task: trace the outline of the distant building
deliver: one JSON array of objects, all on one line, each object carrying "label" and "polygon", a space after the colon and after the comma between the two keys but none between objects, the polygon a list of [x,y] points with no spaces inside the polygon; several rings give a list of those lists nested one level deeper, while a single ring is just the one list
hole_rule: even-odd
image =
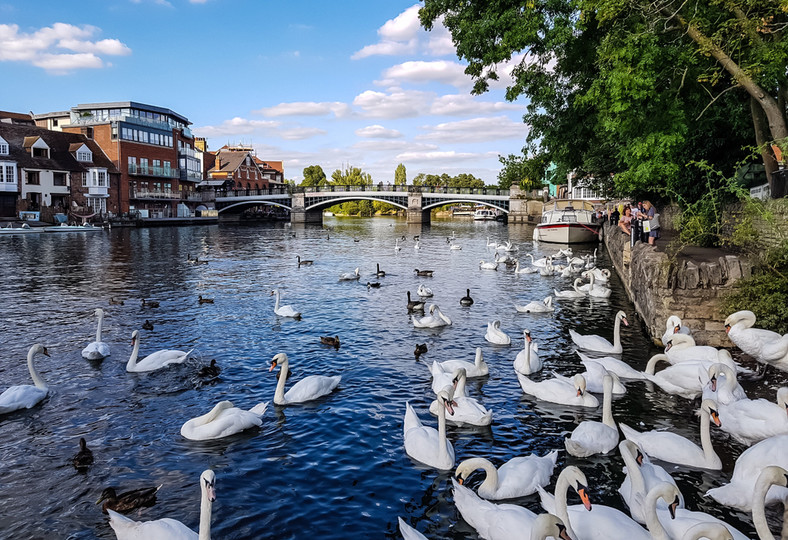
[{"label": "distant building", "polygon": [[266,189],[283,185],[284,181],[283,177],[282,162],[268,162],[261,160],[254,155],[254,148],[245,146],[224,146],[214,153],[205,152],[204,156],[213,158],[213,165],[206,172],[206,182],[202,185],[216,187],[222,186],[231,189]]},{"label": "distant building", "polygon": [[567,177],[568,181],[567,198],[588,200],[595,201],[603,201],[605,197],[592,187],[592,183],[590,178],[581,177],[577,176],[573,173],[569,173]]},{"label": "distant building", "polygon": [[23,125],[35,125],[34,119],[30,114],[18,113],[4,111],[0,111],[0,123]]}]

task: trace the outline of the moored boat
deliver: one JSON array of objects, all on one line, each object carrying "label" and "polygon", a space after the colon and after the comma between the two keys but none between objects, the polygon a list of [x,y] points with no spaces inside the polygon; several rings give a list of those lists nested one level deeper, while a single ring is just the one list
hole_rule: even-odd
[{"label": "moored boat", "polygon": [[537,224],[533,234],[533,239],[537,241],[557,243],[574,243],[595,242],[599,240],[601,224],[596,221],[592,203],[584,200],[557,199],[549,202],[544,205],[541,223]]},{"label": "moored boat", "polygon": [[480,208],[475,211],[474,216],[474,220],[481,221],[487,221],[487,220],[491,221],[496,219],[497,215],[496,211],[492,209],[488,208]]}]

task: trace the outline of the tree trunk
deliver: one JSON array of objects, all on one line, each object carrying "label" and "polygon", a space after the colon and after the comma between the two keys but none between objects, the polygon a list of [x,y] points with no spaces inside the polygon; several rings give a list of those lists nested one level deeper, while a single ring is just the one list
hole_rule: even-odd
[{"label": "tree trunk", "polygon": [[773,152],[768,144],[769,139],[764,112],[755,99],[751,97],[750,102],[750,106],[757,145],[761,153],[768,183],[771,189],[773,186],[772,173],[777,170],[778,165]]}]

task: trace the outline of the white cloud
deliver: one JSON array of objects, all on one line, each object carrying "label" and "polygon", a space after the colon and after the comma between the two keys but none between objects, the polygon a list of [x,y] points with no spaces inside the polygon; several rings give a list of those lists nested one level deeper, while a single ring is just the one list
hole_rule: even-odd
[{"label": "white cloud", "polygon": [[294,127],[296,128],[283,129],[280,133],[281,138],[288,140],[305,140],[317,136],[326,134],[327,132],[322,129],[310,127]]},{"label": "white cloud", "polygon": [[451,85],[458,88],[470,88],[472,84],[471,78],[464,73],[464,66],[452,61],[408,61],[388,68],[383,73],[384,78],[376,83],[381,86],[398,85],[402,82],[407,82],[423,84],[435,82]]},{"label": "white cloud", "polygon": [[370,138],[378,138],[389,139],[400,138],[404,135],[400,131],[392,129],[387,129],[380,125],[370,125],[356,130],[355,132],[359,137]]},{"label": "white cloud", "polygon": [[367,117],[382,118],[403,118],[420,116],[428,111],[429,104],[435,97],[434,93],[399,89],[395,88],[388,93],[369,90],[363,92],[354,99],[353,104],[363,110],[363,115]]},{"label": "white cloud", "polygon": [[505,116],[496,117],[483,117],[455,122],[443,123],[432,126],[423,126],[427,133],[414,137],[418,140],[436,141],[442,143],[470,143],[506,139],[525,139],[529,129],[523,122],[516,122]]},{"label": "white cloud", "polygon": [[524,110],[525,106],[504,102],[495,102],[479,101],[472,96],[467,94],[448,94],[436,98],[431,105],[430,109],[430,113],[434,115],[447,116],[460,116],[499,113],[507,111],[513,111]]},{"label": "white cloud", "polygon": [[281,103],[275,106],[260,109],[252,112],[269,117],[294,116],[323,116],[332,114],[338,118],[345,117],[350,114],[350,109],[347,104],[340,102],[293,102],[289,103]]},{"label": "white cloud", "polygon": [[401,153],[396,156],[396,160],[407,161],[430,162],[444,162],[448,164],[458,161],[478,160],[483,155],[478,153],[465,153],[453,151],[413,151],[411,152],[405,152]]},{"label": "white cloud", "polygon": [[364,140],[353,144],[352,148],[366,152],[382,152],[386,153],[395,152],[402,152],[406,150],[410,150],[415,148],[427,150],[432,150],[438,147],[434,145],[414,143],[406,140]]},{"label": "white cloud", "polygon": [[280,125],[280,122],[270,121],[250,120],[238,117],[225,121],[218,126],[211,126],[195,127],[194,131],[205,137],[223,137],[241,134],[246,134],[258,132],[275,132]]}]

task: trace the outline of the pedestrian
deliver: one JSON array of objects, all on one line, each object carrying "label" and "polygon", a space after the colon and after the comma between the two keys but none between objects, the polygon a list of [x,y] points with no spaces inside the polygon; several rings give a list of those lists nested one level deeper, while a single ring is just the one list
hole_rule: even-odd
[{"label": "pedestrian", "polygon": [[655,207],[651,203],[651,202],[647,200],[643,202],[643,207],[642,218],[644,226],[643,241],[647,238],[650,245],[654,245],[657,238],[659,238],[659,231],[660,227]]}]

